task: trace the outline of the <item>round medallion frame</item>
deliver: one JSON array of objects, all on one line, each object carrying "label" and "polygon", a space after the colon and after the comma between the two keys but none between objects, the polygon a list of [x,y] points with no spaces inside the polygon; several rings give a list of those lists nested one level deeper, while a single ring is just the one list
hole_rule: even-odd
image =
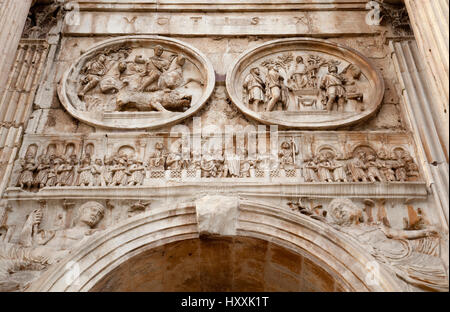
[{"label": "round medallion frame", "polygon": [[[181,41],[174,39],[160,36],[142,35],[137,36],[130,36],[120,37],[104,41],[92,47],[77,59],[64,74],[58,88],[58,95],[61,102],[67,111],[75,118],[92,126],[110,129],[132,130],[153,129],[176,124],[198,112],[205,104],[213,92],[215,84],[215,73],[211,63],[204,54],[197,49]],[[109,118],[105,118],[98,114],[77,109],[77,107],[85,105],[77,95],[75,79],[80,78],[80,72],[85,64],[91,59],[106,49],[118,47],[149,48],[153,48],[158,45],[162,45],[166,51],[183,54],[187,61],[191,62],[194,67],[196,67],[202,76],[203,90],[200,96],[196,99],[192,101],[190,108],[183,112],[177,113],[163,113],[157,112],[158,116],[163,118],[155,118],[155,114],[144,112],[135,112],[123,114],[119,112],[114,112]]]},{"label": "round medallion frame", "polygon": [[[264,124],[278,125],[284,128],[290,128],[304,130],[316,130],[335,129],[355,124],[368,119],[378,111],[383,100],[385,88],[384,80],[379,70],[367,58],[357,51],[343,45],[319,39],[303,38],[297,37],[270,41],[243,52],[231,66],[226,77],[226,88],[230,98],[240,111],[247,116]],[[342,60],[347,63],[356,65],[360,70],[369,88],[364,91],[365,110],[361,112],[338,114],[331,114],[335,112],[320,112],[321,115],[308,112],[303,115],[296,112],[289,112],[285,118],[281,112],[257,112],[249,107],[242,99],[242,83],[251,66],[273,55],[292,52],[293,51],[318,53]]]}]

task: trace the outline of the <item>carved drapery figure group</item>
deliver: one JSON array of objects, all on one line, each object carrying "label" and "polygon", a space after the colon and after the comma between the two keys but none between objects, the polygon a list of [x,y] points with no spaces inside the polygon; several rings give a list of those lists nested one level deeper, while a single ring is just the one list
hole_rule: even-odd
[{"label": "carved drapery figure group", "polygon": [[147,160],[141,159],[135,152],[123,154],[120,150],[113,154],[100,157],[91,156],[94,150],[87,150],[80,159],[74,154],[61,155],[53,152],[47,152],[38,156],[37,160],[32,151],[25,154],[24,158],[18,161],[21,170],[15,183],[16,186],[28,191],[41,189],[45,187],[59,187],[70,186],[93,187],[134,186],[143,185],[146,178],[181,178],[184,172],[190,178],[264,178],[269,171],[271,177],[280,177],[293,178],[303,176],[305,182],[398,182],[417,181],[419,177],[419,169],[411,155],[404,148],[396,147],[390,154],[381,149],[378,153],[370,147],[362,146],[355,148],[350,157],[344,157],[331,147],[321,147],[314,156],[299,158],[299,148],[293,138],[287,138],[281,141],[277,154],[269,152],[263,154],[249,155],[247,149],[238,149],[234,152],[208,147],[205,142],[202,153],[183,149],[182,139],[175,140],[169,150],[162,141],[154,143],[154,148]]},{"label": "carved drapery figure group", "polygon": [[321,151],[319,154],[313,157],[305,158],[303,166],[303,171],[305,182],[397,182],[416,181],[419,176],[419,170],[417,165],[414,160],[408,152],[400,148],[394,150],[393,154],[390,158],[383,150],[378,153],[370,149],[356,149],[353,154],[352,158],[347,159],[337,156],[335,152],[330,150]]},{"label": "carved drapery figure group", "polygon": [[162,45],[155,45],[153,56],[146,58],[141,55],[136,55],[133,59],[129,60],[134,51],[130,48],[119,48],[106,50],[94,57],[85,64],[80,72],[81,76],[79,81],[78,96],[81,100],[86,102],[85,111],[100,111],[105,109],[98,106],[111,100],[104,97],[112,94],[112,101],[116,101],[114,111],[136,111],[183,112],[189,108],[193,96],[180,89],[189,83],[196,82],[202,85],[202,81],[190,78],[184,81],[183,68],[186,62],[185,56],[181,54],[171,54],[167,57],[167,52]]},{"label": "carved drapery figure group", "polygon": [[[356,84],[361,75],[361,70],[352,64],[347,65],[340,73],[338,66],[341,61],[327,60],[320,56],[311,54],[304,56],[287,53],[268,59],[262,62],[260,67],[252,67],[243,81],[243,94],[244,102],[248,104],[249,108],[258,112],[280,110],[285,111],[322,110],[343,112],[346,104],[350,99],[358,103],[357,109],[362,110],[363,94],[357,90]],[[327,72],[319,73],[321,67],[327,67]]]},{"label": "carved drapery figure group", "polygon": [[109,158],[105,157],[104,160],[97,158],[94,161],[88,153],[79,161],[75,154],[69,157],[52,154],[50,156],[44,155],[39,155],[37,163],[32,155],[28,155],[21,162],[22,170],[20,174],[16,185],[26,190],[30,190],[33,188],[75,186],[83,186],[87,187],[100,186],[109,186],[142,185],[145,175],[145,168],[142,161],[125,155],[115,155]]},{"label": "carved drapery figure group", "polygon": [[411,220],[404,220],[404,229],[396,229],[392,227],[386,214],[379,214],[379,219],[375,222],[370,211],[373,207],[368,208],[367,201],[374,205],[373,200],[366,200],[365,208],[361,208],[349,198],[334,198],[327,205],[317,204],[311,199],[305,202],[303,197],[287,203],[291,210],[296,211],[311,218],[328,224],[337,230],[347,234],[358,240],[371,254],[378,262],[383,264],[401,279],[407,283],[425,290],[448,291],[448,278],[443,264],[440,258],[440,243],[439,230],[430,224],[428,220],[423,216],[421,208],[415,209],[410,205],[408,215]]}]

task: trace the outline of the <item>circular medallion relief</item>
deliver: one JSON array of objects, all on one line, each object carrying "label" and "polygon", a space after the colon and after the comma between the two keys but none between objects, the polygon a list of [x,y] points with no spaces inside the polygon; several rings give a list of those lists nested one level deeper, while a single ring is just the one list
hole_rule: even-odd
[{"label": "circular medallion relief", "polygon": [[177,40],[156,36],[127,36],[102,42],[83,54],[64,74],[58,92],[60,100],[69,113],[78,119],[91,125],[108,128],[125,129],[144,129],[155,128],[176,123],[198,111],[210,97],[215,83],[215,77],[212,65],[200,51]]},{"label": "circular medallion relief", "polygon": [[379,71],[371,64],[369,60],[356,51],[341,45],[322,40],[303,38],[291,38],[268,42],[243,53],[230,69],[227,74],[226,82],[229,95],[234,104],[246,115],[266,124],[275,124],[285,127],[301,129],[331,129],[349,125],[368,118],[376,112],[384,97],[384,81]]}]

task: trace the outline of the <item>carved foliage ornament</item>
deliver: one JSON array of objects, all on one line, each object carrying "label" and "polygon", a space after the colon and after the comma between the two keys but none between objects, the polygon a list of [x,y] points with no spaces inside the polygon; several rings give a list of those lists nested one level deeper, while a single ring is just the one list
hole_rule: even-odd
[{"label": "carved foliage ornament", "polygon": [[374,114],[381,103],[384,93],[384,81],[379,71],[371,64],[369,60],[354,50],[341,45],[322,40],[303,38],[293,38],[272,41],[244,52],[227,73],[227,90],[234,104],[246,115],[266,124],[271,124],[300,129],[330,129],[350,125],[368,118]]},{"label": "carved foliage ornament", "polygon": [[82,55],[68,70],[63,77],[59,90],[59,98],[69,113],[78,119],[91,125],[108,128],[125,129],[150,129],[172,124],[192,115],[200,109],[212,93],[215,81],[213,67],[203,54],[196,49],[177,40],[156,36],[129,36],[108,40],[94,47]]}]

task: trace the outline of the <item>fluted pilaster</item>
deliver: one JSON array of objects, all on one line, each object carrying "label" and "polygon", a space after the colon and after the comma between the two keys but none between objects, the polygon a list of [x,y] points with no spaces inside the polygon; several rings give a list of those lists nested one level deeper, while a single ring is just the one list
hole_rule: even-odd
[{"label": "fluted pilaster", "polygon": [[449,99],[449,0],[404,0],[420,53],[420,55],[426,68],[428,81],[433,98],[429,105],[431,105],[433,118],[438,126],[439,135],[443,140],[448,159],[449,142],[448,127]]},{"label": "fluted pilaster", "polygon": [[0,80],[0,95],[3,94],[10,71],[11,66],[12,66],[25,24],[32,1],[33,0],[0,0]]}]

